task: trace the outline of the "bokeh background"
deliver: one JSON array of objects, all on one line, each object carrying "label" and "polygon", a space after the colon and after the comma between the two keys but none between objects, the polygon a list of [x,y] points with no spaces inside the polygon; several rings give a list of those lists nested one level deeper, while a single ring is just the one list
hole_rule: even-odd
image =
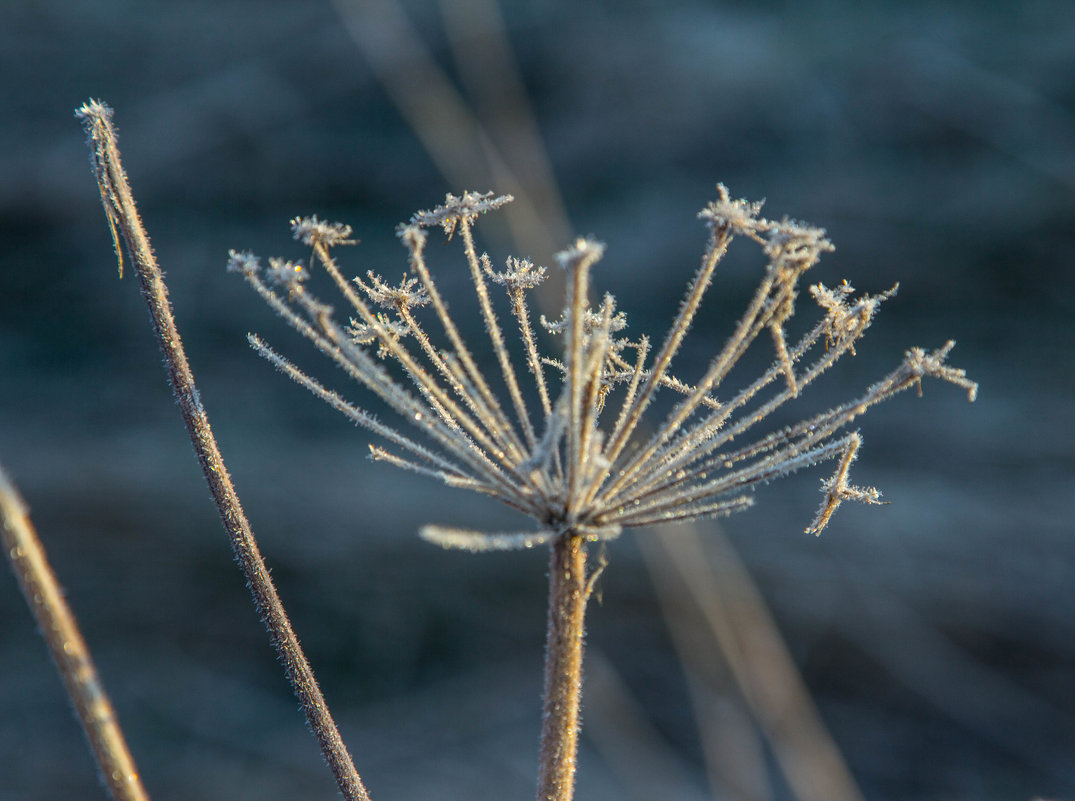
[{"label": "bokeh background", "polygon": [[[515,210],[481,225],[496,262],[512,251],[544,263],[572,234],[593,234],[609,245],[596,285],[614,290],[635,331],[660,336],[705,242],[696,214],[723,180],[737,197],[767,198],[766,213],[825,225],[838,250],[815,269],[815,279],[875,292],[900,283],[860,350],[809,397],[811,411],[850,396],[897,364],[905,347],[959,340],[951,361],[982,383],[979,401],[934,382],[869,414],[855,480],[880,486],[891,506],[842,509],[820,540],[801,533],[816,508],[818,471],[765,489],[753,511],[698,529],[632,533],[613,544],[590,623],[579,799],[1018,799],[1075,797],[1075,577],[1072,272],[1075,216],[1075,14],[1063,0],[904,3],[502,2],[34,2],[13,1],[0,12],[0,456],[25,496],[110,689],[150,792],[156,799],[335,798],[335,791],[257,622],[165,383],[135,281],[120,281],[74,108],[92,96],[114,105],[127,165],[216,434],[300,636],[374,799],[505,799],[532,795],[540,704],[545,558],[541,552],[475,557],[437,551],[414,535],[423,522],[505,527],[520,523],[498,508],[367,462],[366,436],[275,374],[246,348],[244,333],[255,329],[316,373],[344,385],[224,267],[228,248],[299,257],[286,221],[313,212],[352,223],[363,244],[344,255],[346,269],[395,275],[405,264],[392,227],[448,191],[497,189],[519,195]],[[103,798],[91,761],[12,576],[0,572],[0,799]],[[761,270],[754,246],[736,243],[678,371],[686,380],[726,334]],[[444,280],[460,310],[469,300],[449,274]]]}]

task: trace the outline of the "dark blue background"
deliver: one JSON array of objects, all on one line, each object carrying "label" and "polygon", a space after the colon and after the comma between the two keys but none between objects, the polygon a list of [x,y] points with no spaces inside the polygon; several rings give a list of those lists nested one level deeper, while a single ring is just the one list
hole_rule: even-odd
[{"label": "dark blue background", "polygon": [[[406,38],[369,2],[348,28],[332,3],[6,2],[0,19],[0,458],[21,487],[87,634],[155,799],[335,797],[249,603],[167,389],[134,280],[119,281],[74,108],[92,96],[114,105],[128,172],[171,291],[179,325],[221,446],[310,657],[375,799],[529,797],[535,770],[544,610],[542,553],[477,558],[437,551],[414,536],[426,521],[511,528],[520,523],[499,509],[366,461],[366,436],[285,382],[246,348],[244,333],[256,329],[320,375],[335,378],[224,266],[228,247],[299,257],[286,221],[308,212],[352,222],[363,244],[344,255],[345,270],[396,275],[405,265],[392,226],[453,190],[513,189],[471,162],[469,133],[452,145],[450,119],[426,114],[422,136],[449,149],[433,160],[368,61],[372,45],[404,86],[431,85],[413,74]],[[634,330],[660,338],[705,242],[696,214],[723,180],[736,196],[767,197],[766,213],[825,225],[837,246],[814,278],[874,292],[902,283],[854,359],[819,386],[809,411],[851,396],[896,365],[907,346],[959,341],[951,360],[983,384],[977,404],[944,384],[898,398],[865,418],[856,481],[880,486],[892,506],[841,510],[819,541],[801,534],[817,503],[815,473],[763,490],[757,508],[721,524],[752,572],[850,769],[868,798],[1023,798],[1075,795],[1075,528],[1072,524],[1072,253],[1075,231],[1075,14],[1060,0],[1024,3],[581,3],[505,2],[507,32],[566,211],[559,223],[518,119],[501,96],[482,106],[494,61],[477,64],[478,83],[453,59],[445,19],[462,27],[471,56],[495,60],[495,39],[483,39],[481,3],[406,3],[406,18],[452,83],[475,105],[523,188],[535,194],[543,226],[523,228],[524,253],[545,264],[570,235],[591,233],[609,245],[594,287],[614,291]],[[588,639],[594,667],[581,760],[580,799],[656,797],[629,772],[647,752],[663,799],[710,797],[690,695],[636,541],[644,531],[615,542]],[[14,581],[0,576],[0,799],[98,797],[93,768]],[[737,243],[686,349],[682,378],[723,340],[758,277],[762,260],[751,244]],[[774,752],[751,728],[735,729],[742,705],[731,681],[713,692],[710,723],[770,768],[773,798],[790,798]],[[601,732],[624,728],[599,700],[613,687],[632,700],[654,733],[626,760]],[[482,224],[495,261],[516,250],[502,217]],[[461,282],[443,277],[454,305],[468,309]],[[434,245],[440,264],[455,264],[455,249]]]}]

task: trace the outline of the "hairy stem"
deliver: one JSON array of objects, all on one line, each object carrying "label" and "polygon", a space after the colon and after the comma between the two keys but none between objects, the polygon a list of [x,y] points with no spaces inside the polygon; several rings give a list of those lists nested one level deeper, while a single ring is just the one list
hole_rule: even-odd
[{"label": "hairy stem", "polygon": [[64,592],[50,566],[44,549],[30,521],[25,504],[0,465],[0,542],[10,561],[24,595],[65,685],[69,697],[91,747],[103,781],[114,801],[148,801],[149,797],[143,786],[114,709],[97,673],[90,651],[82,636],[73,612],[65,601]]},{"label": "hairy stem", "polygon": [[569,801],[573,796],[579,731],[585,608],[588,595],[584,541],[580,535],[569,531],[554,541],[550,562],[549,593],[544,690],[544,702],[537,800],[542,801]]},{"label": "hairy stem", "polygon": [[133,261],[164,359],[167,374],[197,456],[259,614],[266,627],[294,691],[344,798],[350,801],[369,801],[368,794],[355,768],[282,605],[221,456],[193,378],[170,307],[166,285],[154,257],[119,156],[110,108],[93,100],[78,110],[88,134],[93,164],[109,225],[121,232]]}]

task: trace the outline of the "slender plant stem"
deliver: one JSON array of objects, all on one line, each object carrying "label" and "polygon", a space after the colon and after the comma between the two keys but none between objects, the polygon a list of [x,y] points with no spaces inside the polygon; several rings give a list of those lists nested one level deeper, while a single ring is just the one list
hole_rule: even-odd
[{"label": "slender plant stem", "polygon": [[549,600],[545,664],[544,701],[537,800],[542,801],[569,801],[573,797],[579,732],[585,609],[588,595],[586,571],[586,555],[583,538],[576,533],[566,532],[553,543],[549,574]]},{"label": "slender plant stem", "polygon": [[78,110],[89,137],[91,156],[109,225],[121,232],[137,273],[163,356],[169,380],[206,479],[259,614],[284,665],[285,672],[343,796],[350,801],[369,801],[368,794],[355,768],[279,598],[221,456],[204,410],[173,318],[163,277],[154,257],[119,156],[110,107],[93,100]]},{"label": "slender plant stem", "polygon": [[0,539],[33,615],[50,651],[98,765],[102,780],[115,801],[149,801],[110,700],[98,675],[88,647],[82,636],[73,613],[66,602],[63,590],[50,566],[44,549],[30,521],[26,505],[0,465]]}]

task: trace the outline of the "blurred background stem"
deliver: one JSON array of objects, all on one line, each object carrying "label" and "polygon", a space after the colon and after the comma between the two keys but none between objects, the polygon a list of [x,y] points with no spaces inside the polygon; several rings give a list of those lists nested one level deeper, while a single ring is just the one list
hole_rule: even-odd
[{"label": "blurred background stem", "polygon": [[102,781],[115,801],[149,801],[112,704],[99,677],[90,652],[59,582],[49,564],[45,550],[29,518],[27,506],[0,464],[0,538],[18,582],[63,681],[73,708],[82,726],[99,769]]}]

